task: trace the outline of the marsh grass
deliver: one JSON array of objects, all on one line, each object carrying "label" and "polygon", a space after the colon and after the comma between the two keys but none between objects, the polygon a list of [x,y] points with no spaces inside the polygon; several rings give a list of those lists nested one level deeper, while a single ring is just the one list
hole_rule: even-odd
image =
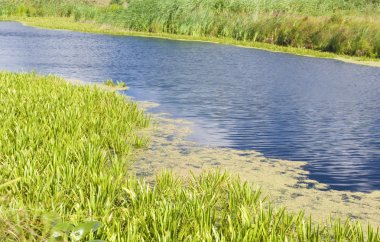
[{"label": "marsh grass", "polygon": [[[36,209],[53,210],[62,215],[65,219],[70,215],[79,218],[101,218],[111,213],[120,198],[120,191],[126,173],[130,155],[135,146],[145,146],[146,140],[137,134],[138,129],[149,126],[149,118],[141,111],[137,107],[135,103],[127,102],[123,96],[110,92],[103,91],[95,87],[75,86],[53,76],[43,77],[33,74],[15,74],[3,72],[0,76],[0,138],[0,170],[1,198],[6,200],[7,210],[11,209],[27,211]],[[0,206],[4,209],[5,203]]]},{"label": "marsh grass", "polygon": [[[231,38],[239,41],[258,42],[295,47],[355,56],[364,56],[378,58],[377,36],[380,31],[379,13],[379,4],[364,1],[360,4],[354,1],[303,1],[280,1],[259,0],[255,1],[210,0],[206,1],[184,0],[180,1],[162,0],[132,0],[123,14],[126,18],[124,26],[130,29],[148,32],[166,32],[175,34],[197,36],[215,36],[221,38]],[[366,17],[365,14],[371,15],[375,18]]]},{"label": "marsh grass", "polygon": [[[80,228],[87,225],[98,230],[88,235],[85,239],[102,239],[106,241],[380,241],[379,231],[368,226],[365,233],[359,223],[349,220],[342,223],[338,220],[330,220],[323,224],[315,223],[302,212],[295,214],[287,212],[285,208],[274,208],[259,189],[219,171],[204,174],[184,180],[165,172],[158,176],[153,186],[128,174],[128,162],[135,146],[145,145],[145,140],[137,135],[138,130],[149,125],[149,118],[132,103],[116,93],[103,91],[91,86],[74,86],[54,76],[43,77],[33,73],[16,74],[0,71],[0,183],[0,237],[6,241],[41,241],[51,238],[53,229],[46,229],[46,214],[56,213],[64,221],[58,228],[70,232],[69,228]],[[93,221],[101,221],[101,227]]]},{"label": "marsh grass", "polygon": [[352,56],[375,58],[380,58],[380,24],[379,20],[380,12],[380,5],[379,1],[362,0],[347,0],[343,1],[323,0],[211,0],[204,1],[190,0],[129,0],[126,8],[123,1],[114,1],[111,5],[103,7],[87,4],[83,1],[29,1],[3,0],[4,3],[0,7],[0,15],[8,16],[40,17],[44,16],[69,17],[77,21],[94,21],[100,24],[105,24],[129,30],[152,33],[165,33],[177,35],[199,37],[211,37],[246,42],[256,42],[289,47],[301,48]]}]

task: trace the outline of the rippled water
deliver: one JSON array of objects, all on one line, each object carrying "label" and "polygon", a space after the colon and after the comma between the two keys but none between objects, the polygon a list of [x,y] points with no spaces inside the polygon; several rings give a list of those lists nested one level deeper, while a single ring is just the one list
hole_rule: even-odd
[{"label": "rippled water", "polygon": [[363,191],[380,189],[380,68],[360,66],[332,60],[310,58],[207,43],[174,41],[151,38],[109,36],[78,33],[67,31],[53,31],[27,27],[11,22],[0,22],[0,69],[23,71],[36,70],[43,73],[52,73],[71,78],[76,78],[91,81],[103,81],[108,78],[125,81],[131,89],[128,94],[140,100],[150,100],[162,104],[156,112],[167,112],[176,117],[186,118],[195,122],[195,133],[191,138],[203,144],[230,147],[240,149],[252,149],[262,152],[269,157],[308,162],[306,169],[311,172],[310,178],[329,184],[333,189]]}]

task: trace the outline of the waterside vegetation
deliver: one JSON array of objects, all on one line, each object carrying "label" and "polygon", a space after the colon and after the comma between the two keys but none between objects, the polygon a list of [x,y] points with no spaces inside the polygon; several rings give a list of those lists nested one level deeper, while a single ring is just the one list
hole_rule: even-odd
[{"label": "waterside vegetation", "polygon": [[[380,232],[370,226],[364,228],[357,222],[348,220],[343,223],[338,220],[330,220],[323,224],[316,223],[310,218],[305,218],[303,212],[296,214],[289,213],[283,208],[273,208],[259,189],[221,172],[205,173],[201,176],[183,180],[165,172],[157,177],[154,185],[150,185],[130,174],[128,164],[135,149],[147,145],[147,138],[139,136],[139,130],[150,125],[150,119],[136,105],[117,93],[101,90],[95,86],[75,86],[55,76],[41,76],[34,73],[19,73],[0,72],[0,175],[0,237],[5,240],[32,241],[68,241],[58,236],[68,232],[74,226],[95,228],[85,238],[70,236],[70,241],[101,239],[108,241],[380,241]],[[51,213],[56,214],[65,222],[59,228],[47,225],[46,219]]]},{"label": "waterside vegetation", "polygon": [[[325,0],[300,1],[290,0],[210,0],[206,1],[188,0],[146,0],[112,1],[112,5],[100,6],[84,2],[60,1],[34,1],[2,0],[0,7],[0,14],[3,19],[14,19],[19,20],[26,17],[41,17],[39,21],[25,19],[25,22],[41,26],[54,28],[54,20],[44,24],[41,18],[65,18],[70,21],[64,28],[79,30],[77,27],[70,27],[74,22],[87,23],[95,23],[97,27],[108,26],[108,32],[119,34],[150,34],[173,38],[195,39],[242,45],[292,53],[322,57],[353,56],[357,59],[374,61],[380,57],[380,3],[376,1],[343,0],[339,1]],[[93,32],[90,28],[83,27],[84,31]]]},{"label": "waterside vegetation", "polygon": [[68,216],[78,222],[84,219],[103,220],[114,213],[120,198],[122,186],[125,182],[128,161],[133,149],[146,145],[147,139],[138,135],[138,130],[149,125],[150,119],[138,108],[136,103],[126,102],[125,97],[90,86],[74,86],[54,76],[42,77],[35,74],[15,74],[3,72],[0,75],[0,147],[0,231],[0,237],[24,241],[35,239],[42,235],[41,220],[34,211],[55,211],[67,220]]},{"label": "waterside vegetation", "polygon": [[124,83],[126,82],[120,81],[115,81],[111,79],[109,79],[104,82],[104,85],[112,88],[118,88],[123,90],[127,90],[128,88],[126,84]]}]

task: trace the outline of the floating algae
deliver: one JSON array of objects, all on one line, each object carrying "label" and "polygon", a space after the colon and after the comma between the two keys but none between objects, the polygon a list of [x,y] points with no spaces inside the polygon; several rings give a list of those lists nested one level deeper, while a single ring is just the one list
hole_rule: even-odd
[{"label": "floating algae", "polygon": [[[219,169],[238,176],[244,181],[250,182],[262,188],[271,201],[273,205],[278,207],[283,206],[292,211],[305,210],[306,215],[311,215],[317,222],[324,222],[330,215],[334,218],[343,218],[349,217],[365,224],[369,223],[375,227],[380,227],[380,190],[369,193],[329,190],[327,185],[308,179],[308,172],[303,169],[305,162],[295,162],[283,160],[266,158],[261,153],[251,150],[239,150],[224,148],[206,147],[185,139],[192,133],[193,123],[185,120],[168,118],[168,114],[152,114],[154,123],[151,128],[143,131],[149,133],[151,140],[148,148],[138,150],[132,168],[138,176],[143,178],[149,182],[153,182],[157,174],[165,170],[171,170],[176,176],[188,177],[192,174],[196,175],[206,171]],[[157,107],[159,104],[151,102],[139,102],[140,108],[149,109]],[[89,84],[84,81],[69,81],[75,85]],[[100,83],[99,87],[107,91],[116,91],[105,88]]]},{"label": "floating algae", "polygon": [[[243,180],[260,186],[276,207],[284,206],[291,211],[305,210],[306,215],[311,215],[317,222],[324,222],[330,215],[334,218],[339,217],[343,219],[347,217],[360,221],[365,224],[369,223],[376,227],[380,226],[380,191],[369,193],[329,190],[327,184],[322,184],[308,178],[308,172],[303,169],[305,162],[294,162],[276,159],[265,158],[261,153],[250,150],[237,150],[225,148],[206,147],[185,139],[191,132],[192,123],[188,121],[168,118],[166,114],[154,114],[153,119],[156,124],[148,131],[151,138],[151,142],[148,148],[139,151],[136,156],[136,162],[131,166],[137,175],[144,178],[149,182],[153,182],[156,175],[164,170],[171,170],[175,175],[186,177],[206,171],[219,169],[238,176]],[[151,108],[157,106],[151,103],[139,103],[144,108]]]}]

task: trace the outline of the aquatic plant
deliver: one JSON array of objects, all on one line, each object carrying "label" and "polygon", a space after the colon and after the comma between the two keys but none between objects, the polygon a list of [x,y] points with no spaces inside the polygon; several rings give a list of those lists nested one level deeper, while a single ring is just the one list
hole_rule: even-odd
[{"label": "aquatic plant", "polygon": [[112,79],[109,79],[107,80],[103,83],[107,86],[111,86],[112,87],[116,86],[116,85]]},{"label": "aquatic plant", "polygon": [[211,0],[204,1],[190,0],[129,0],[126,8],[123,1],[112,1],[112,5],[104,7],[88,4],[84,1],[77,2],[69,1],[30,1],[4,0],[0,10],[1,15],[34,16],[50,16],[71,17],[77,21],[88,20],[136,31],[159,33],[167,33],[200,37],[230,38],[237,41],[258,42],[330,52],[347,55],[379,58],[379,40],[380,24],[379,20],[380,10],[380,2],[369,0],[346,0],[342,1],[326,0]]},{"label": "aquatic plant", "polygon": [[[59,215],[55,213],[46,213],[41,217],[42,223],[44,227],[43,234],[47,234],[48,238],[50,235],[49,241],[80,241],[84,238],[98,229],[101,223],[97,221],[88,221],[75,225],[70,222],[62,221]],[[99,242],[102,240],[96,240]]]},{"label": "aquatic plant", "polygon": [[[76,238],[75,228],[81,229],[89,235],[77,239],[91,239],[98,238],[108,241],[380,241],[380,232],[369,225],[365,233],[360,223],[348,219],[344,223],[332,219],[323,224],[314,223],[311,218],[305,218],[304,213],[290,213],[284,208],[274,208],[258,189],[227,174],[217,171],[183,180],[166,171],[157,177],[155,184],[148,184],[130,174],[127,165],[135,146],[145,142],[138,134],[138,130],[150,124],[144,113],[137,108],[136,104],[126,101],[124,97],[115,93],[103,91],[91,86],[74,86],[55,76],[42,77],[34,73],[23,73],[19,74],[0,72],[0,177],[0,237],[5,240],[34,241],[43,241],[55,236],[70,236]],[[46,216],[54,212],[65,222],[56,221],[58,216]],[[47,221],[52,221],[51,226],[46,230]],[[99,221],[103,225],[98,228],[98,223],[92,221]],[[81,221],[90,221],[83,224],[77,224]]]},{"label": "aquatic plant", "polygon": [[104,83],[106,86],[112,87],[127,88],[127,84],[126,86],[125,82],[121,81],[114,81],[111,79],[106,80]]},{"label": "aquatic plant", "polygon": [[117,81],[116,86],[123,88],[127,87],[128,86],[124,83],[126,82],[118,81]]}]

